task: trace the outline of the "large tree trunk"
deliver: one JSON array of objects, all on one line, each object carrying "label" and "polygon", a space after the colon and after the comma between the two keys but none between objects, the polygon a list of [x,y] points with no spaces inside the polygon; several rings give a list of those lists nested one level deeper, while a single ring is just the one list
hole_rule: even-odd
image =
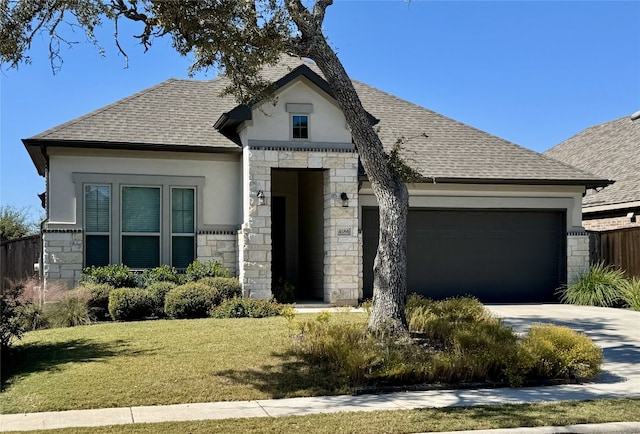
[{"label": "large tree trunk", "polygon": [[323,35],[316,32],[311,39],[307,33],[305,52],[297,53],[313,59],[323,73],[345,116],[361,161],[372,187],[379,206],[380,223],[379,240],[374,267],[373,307],[369,324],[369,328],[372,332],[399,335],[407,333],[407,324],[405,314],[406,288],[406,227],[408,203],[408,191],[398,174],[391,168],[381,142],[373,128],[351,81],[336,54],[327,43]]}]

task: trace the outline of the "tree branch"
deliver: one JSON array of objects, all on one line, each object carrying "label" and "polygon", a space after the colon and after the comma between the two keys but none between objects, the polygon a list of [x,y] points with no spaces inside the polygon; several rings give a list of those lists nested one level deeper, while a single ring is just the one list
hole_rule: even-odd
[{"label": "tree branch", "polygon": [[327,7],[333,4],[333,0],[317,0],[314,6],[313,11],[313,15],[317,26],[321,30],[324,19]]}]

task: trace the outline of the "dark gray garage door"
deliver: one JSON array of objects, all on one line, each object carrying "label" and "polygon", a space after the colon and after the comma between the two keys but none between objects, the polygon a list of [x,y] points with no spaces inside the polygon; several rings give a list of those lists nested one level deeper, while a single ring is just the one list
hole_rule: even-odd
[{"label": "dark gray garage door", "polygon": [[[498,210],[435,210],[413,209],[409,211],[408,226],[408,290],[434,298],[443,298],[466,294],[473,295],[482,301],[498,303],[555,301],[554,291],[566,281],[566,220],[564,211]],[[378,208],[363,208],[363,269],[364,298],[372,297],[373,277],[372,268],[378,241]]]}]

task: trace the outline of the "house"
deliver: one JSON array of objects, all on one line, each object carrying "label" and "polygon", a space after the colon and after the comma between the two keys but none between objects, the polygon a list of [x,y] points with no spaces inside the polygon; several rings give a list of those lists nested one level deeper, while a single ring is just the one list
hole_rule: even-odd
[{"label": "house", "polygon": [[[378,217],[376,199],[360,165],[346,121],[321,73],[312,62],[284,57],[279,65],[264,69],[265,78],[275,82],[275,98],[247,107],[219,94],[230,82],[224,77],[203,81],[171,79],[23,141],[40,175],[47,179],[47,220],[43,228],[43,278],[74,284],[86,266],[121,262],[137,270],[168,263],[181,269],[194,259],[219,261],[240,278],[246,295],[268,299],[273,285],[283,280],[295,284],[297,300],[317,300],[337,304],[353,304],[372,295],[372,266],[377,244]],[[610,181],[551,159],[354,80],[354,86],[388,150],[401,138],[403,160],[427,181],[410,184],[410,208],[408,226],[408,290],[438,297],[471,293],[485,301],[522,302],[554,300],[554,290],[588,264],[588,239],[581,225],[582,197],[586,190],[603,187]]]},{"label": "house", "polygon": [[600,231],[640,226],[640,111],[632,115],[590,127],[545,152],[545,155],[602,177],[615,180],[614,184],[605,188],[588,191],[583,200],[583,225],[587,230]]}]

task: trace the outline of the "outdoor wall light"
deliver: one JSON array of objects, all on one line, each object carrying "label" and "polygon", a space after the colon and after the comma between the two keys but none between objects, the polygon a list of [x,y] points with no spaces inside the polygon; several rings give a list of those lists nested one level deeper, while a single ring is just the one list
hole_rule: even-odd
[{"label": "outdoor wall light", "polygon": [[342,201],[342,206],[344,207],[348,207],[348,197],[346,193],[347,192],[342,192],[340,196],[340,197]]},{"label": "outdoor wall light", "polygon": [[262,190],[261,190],[257,192],[256,197],[257,195],[259,205],[264,205],[265,203],[265,196]]}]

